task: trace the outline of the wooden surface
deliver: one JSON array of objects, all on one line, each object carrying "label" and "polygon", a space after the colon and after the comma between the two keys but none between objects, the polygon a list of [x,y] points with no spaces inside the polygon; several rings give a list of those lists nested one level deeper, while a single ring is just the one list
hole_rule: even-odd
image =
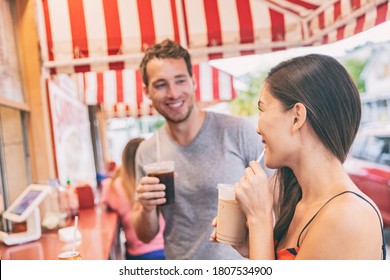
[{"label": "wooden surface", "polygon": [[[106,260],[111,258],[115,258],[115,247],[117,246],[118,218],[116,213],[93,208],[79,210],[79,218],[78,227],[82,235],[81,243],[76,247],[80,253],[83,260]],[[30,260],[28,259],[38,260],[42,259],[49,260],[56,260],[59,253],[72,249],[72,243],[65,243],[59,240],[57,230],[54,231],[44,232],[39,240],[30,242],[24,244],[8,246],[2,243],[0,245],[0,254],[2,260]],[[73,225],[73,220],[69,225]]]},{"label": "wooden surface", "polygon": [[38,43],[39,39],[37,34],[35,1],[27,0],[20,0],[14,1],[15,11],[15,24],[14,24],[20,54],[19,59],[21,67],[21,73],[23,85],[23,91],[25,95],[25,100],[30,109],[29,114],[26,114],[27,134],[28,148],[30,153],[30,157],[32,182],[46,182],[47,178],[58,178],[55,156],[54,145],[52,137],[52,129],[50,121],[50,114],[45,84],[44,81],[45,73],[42,73],[40,48]]}]

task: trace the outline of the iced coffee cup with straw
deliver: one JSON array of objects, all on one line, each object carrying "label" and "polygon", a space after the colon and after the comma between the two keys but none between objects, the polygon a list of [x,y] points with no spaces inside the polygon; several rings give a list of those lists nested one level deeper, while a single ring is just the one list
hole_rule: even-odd
[{"label": "iced coffee cup with straw", "polygon": [[245,214],[244,214],[235,198],[234,185],[226,184],[217,184],[218,192],[218,208],[217,219],[218,221],[216,231],[216,237],[217,241],[223,243],[231,245],[237,245],[241,244],[245,241],[247,233],[246,220]]},{"label": "iced coffee cup with straw", "polygon": [[166,202],[163,204],[161,204],[162,206],[174,203],[175,199],[174,180],[174,176],[175,166],[174,161],[161,161],[160,142],[159,136],[159,132],[156,130],[156,155],[157,161],[153,163],[148,164],[143,167],[145,172],[146,172],[147,176],[151,177],[155,177],[159,178],[161,184],[163,184],[166,186],[165,193]]},{"label": "iced coffee cup with straw", "polygon": [[166,205],[174,203],[175,199],[174,180],[174,174],[175,166],[173,161],[163,161],[159,162],[156,162],[148,164],[143,167],[148,177],[155,177],[159,178],[161,184],[165,184],[165,194],[166,202],[161,205]]},{"label": "iced coffee cup with straw", "polygon": [[[247,233],[246,221],[246,217],[244,213],[238,203],[235,197],[235,186],[231,184],[217,184],[218,192],[218,206],[216,236],[217,241],[223,243],[231,245],[239,245],[243,243],[246,239]],[[259,156],[256,161],[260,163],[265,153],[264,149]]]}]

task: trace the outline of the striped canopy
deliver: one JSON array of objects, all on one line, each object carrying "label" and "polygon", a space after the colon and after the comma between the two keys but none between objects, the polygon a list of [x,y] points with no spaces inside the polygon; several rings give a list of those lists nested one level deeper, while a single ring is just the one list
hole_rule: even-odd
[{"label": "striped canopy", "polygon": [[[52,74],[61,73],[102,73],[84,75],[116,76],[115,80],[126,77],[126,70],[137,69],[145,49],[155,43],[167,38],[177,41],[189,50],[195,64],[213,59],[276,51],[290,48],[332,43],[363,31],[390,19],[389,0],[36,0],[36,7],[38,27],[41,46],[43,67]],[[107,97],[106,100],[114,100],[125,86],[119,81],[115,93],[116,97]],[[212,92],[207,94],[215,97],[220,94]],[[113,71],[120,74],[108,74],[104,71]],[[103,91],[96,83],[97,92]],[[134,88],[140,87],[135,83]]]},{"label": "striped canopy", "polygon": [[[142,88],[142,79],[139,70],[131,69],[123,70],[110,70],[102,72],[94,72],[78,73],[78,79],[83,92],[84,103],[88,105],[103,104],[106,111],[112,116],[116,116],[120,117],[150,115],[155,113],[151,106],[151,101],[145,97]],[[211,66],[207,63],[202,63],[193,66],[193,74],[197,84],[195,95],[195,99],[199,102],[210,103],[217,101],[229,101],[236,97],[236,92],[233,86],[233,77]]]}]

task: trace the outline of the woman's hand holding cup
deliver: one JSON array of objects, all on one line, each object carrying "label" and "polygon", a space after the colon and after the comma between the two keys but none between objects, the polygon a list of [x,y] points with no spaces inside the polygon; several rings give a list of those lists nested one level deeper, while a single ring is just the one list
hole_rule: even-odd
[{"label": "woman's hand holding cup", "polygon": [[235,190],[235,195],[238,202],[243,212],[245,213],[247,220],[258,217],[264,213],[269,214],[273,209],[273,193],[269,185],[268,181],[268,177],[266,173],[262,168],[258,162],[252,161],[249,165],[245,170],[244,175],[239,181],[236,185]]}]

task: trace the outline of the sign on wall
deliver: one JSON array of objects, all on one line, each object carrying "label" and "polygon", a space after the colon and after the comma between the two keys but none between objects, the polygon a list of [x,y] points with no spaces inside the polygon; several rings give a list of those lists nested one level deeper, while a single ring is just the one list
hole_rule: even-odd
[{"label": "sign on wall", "polygon": [[66,184],[67,179],[71,180],[72,184],[83,183],[88,183],[92,186],[96,186],[96,172],[95,168],[91,134],[87,106],[72,96],[67,92],[52,81],[48,81],[48,88],[50,108],[57,166],[58,176],[61,184]]}]

